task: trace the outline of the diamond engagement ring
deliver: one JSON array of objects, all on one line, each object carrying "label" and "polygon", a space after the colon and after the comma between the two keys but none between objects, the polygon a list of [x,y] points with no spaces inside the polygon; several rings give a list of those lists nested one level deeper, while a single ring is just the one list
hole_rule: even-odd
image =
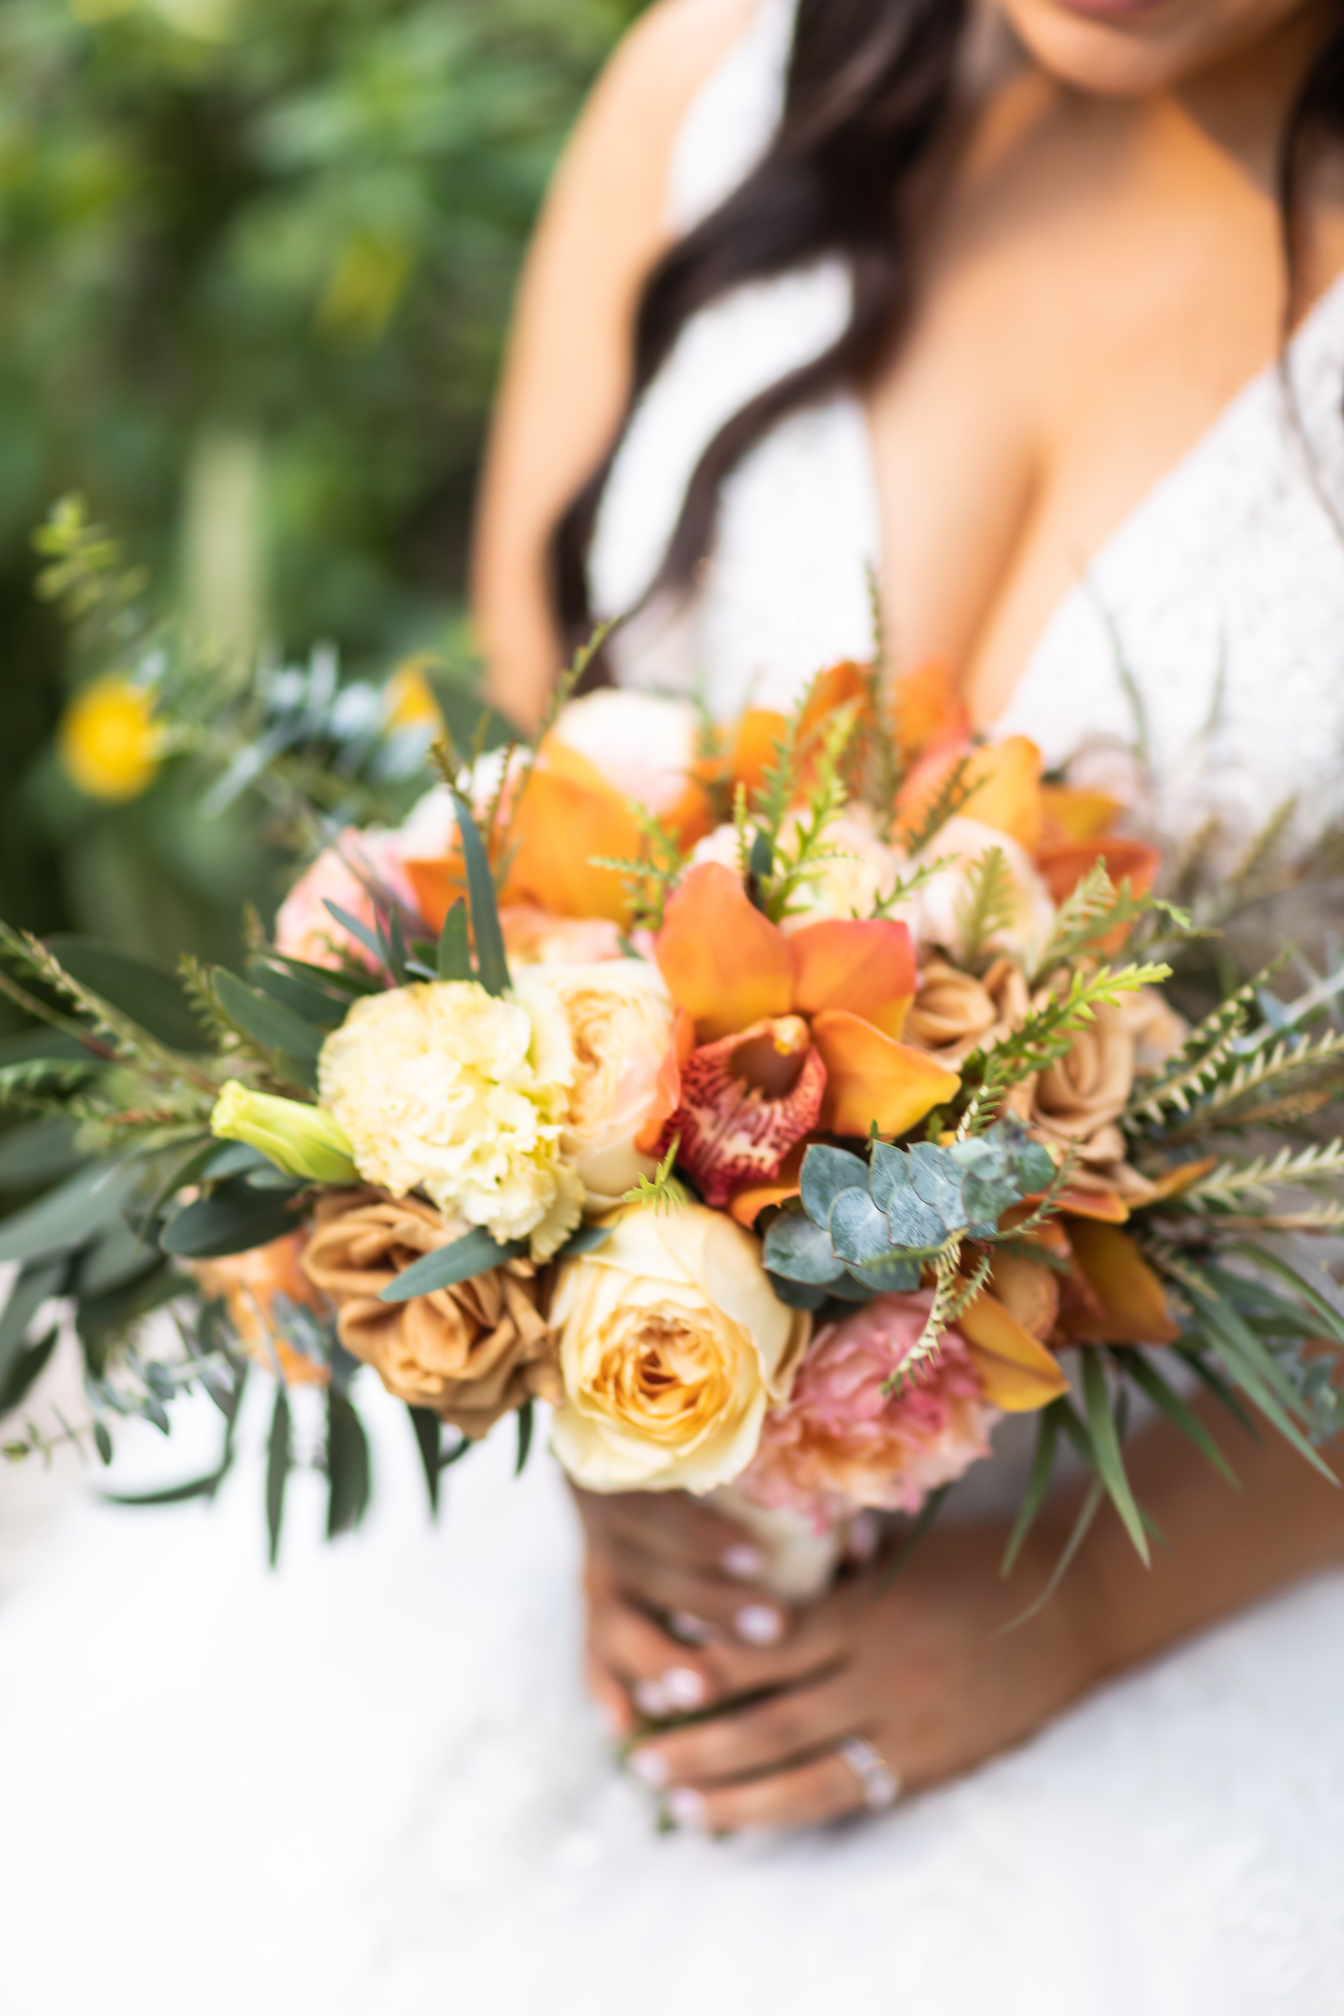
[{"label": "diamond engagement ring", "polygon": [[837,1754],[849,1768],[861,1787],[865,1807],[872,1812],[881,1812],[891,1807],[899,1799],[902,1787],[900,1776],[887,1765],[873,1744],[865,1738],[851,1735],[838,1745]]}]

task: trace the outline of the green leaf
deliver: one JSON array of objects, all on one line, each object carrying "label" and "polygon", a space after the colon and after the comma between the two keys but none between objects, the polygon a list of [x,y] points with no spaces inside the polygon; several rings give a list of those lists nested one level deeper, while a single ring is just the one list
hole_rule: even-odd
[{"label": "green leaf", "polygon": [[515,1476],[521,1476],[526,1466],[532,1445],[534,1426],[534,1401],[529,1397],[517,1410],[517,1426],[518,1442],[515,1466]]},{"label": "green leaf", "polygon": [[430,668],[427,675],[441,709],[455,745],[464,749],[477,749],[485,753],[525,739],[509,718],[497,709],[483,703],[476,688],[458,676]]},{"label": "green leaf", "polygon": [[863,1264],[891,1259],[891,1243],[887,1219],[874,1203],[865,1188],[842,1191],[833,1201],[829,1215],[828,1232],[830,1244],[836,1256],[848,1264]]},{"label": "green leaf", "polygon": [[476,1227],[448,1245],[426,1255],[400,1274],[382,1291],[379,1299],[385,1302],[402,1302],[451,1286],[485,1272],[505,1261],[525,1255],[529,1249],[527,1240],[518,1240],[502,1244],[483,1228]]},{"label": "green leaf", "polygon": [[145,1316],[183,1293],[189,1285],[177,1268],[165,1260],[151,1270],[122,1285],[95,1296],[81,1297],[75,1311],[76,1328],[87,1357],[98,1361],[104,1355],[108,1339],[124,1331]]},{"label": "green leaf", "polygon": [[370,953],[377,962],[380,969],[387,970],[388,948],[377,933],[371,930],[358,918],[342,907],[329,900],[324,900],[324,906],[333,918]]},{"label": "green leaf", "polygon": [[292,1464],[291,1413],[287,1389],[282,1380],[277,1385],[268,1444],[266,1484],[266,1510],[270,1565],[273,1569],[277,1563],[282,1526],[286,1485]]},{"label": "green leaf", "polygon": [[1201,1349],[1192,1344],[1180,1348],[1180,1356],[1205,1386],[1243,1430],[1256,1442],[1262,1439],[1259,1429],[1253,1417],[1243,1405],[1232,1386],[1208,1362]]},{"label": "green leaf", "polygon": [[767,1270],[786,1279],[822,1287],[843,1272],[831,1245],[828,1233],[800,1209],[786,1208],[770,1224],[764,1240],[763,1257]]},{"label": "green leaf", "polygon": [[[165,1506],[187,1502],[199,1498],[214,1498],[231,1465],[225,1463],[213,1471],[176,1485],[141,1493],[118,1493],[105,1491],[99,1494],[105,1502],[127,1507],[142,1508]],[[111,1442],[109,1436],[107,1443],[110,1461]],[[95,1433],[104,1424],[96,1423]]]},{"label": "green leaf", "polygon": [[1081,1354],[1084,1405],[1097,1469],[1135,1548],[1146,1566],[1151,1565],[1147,1536],[1125,1469],[1101,1354],[1095,1350],[1085,1348]]},{"label": "green leaf", "polygon": [[[189,1259],[215,1258],[253,1250],[295,1229],[297,1219],[277,1192],[255,1190],[241,1178],[234,1178],[184,1208],[168,1223],[159,1241],[166,1253]],[[290,1195],[296,1194],[302,1186],[296,1184]]]},{"label": "green leaf", "polygon": [[279,1006],[320,1030],[330,1032],[342,1026],[350,1011],[353,999],[348,992],[323,986],[307,977],[271,964],[259,955],[248,961],[248,973],[260,991]]},{"label": "green leaf", "polygon": [[581,1224],[565,1241],[554,1256],[556,1262],[578,1257],[586,1253],[597,1250],[607,1243],[614,1229],[614,1225],[590,1224]]},{"label": "green leaf", "polygon": [[331,1539],[358,1526],[366,1511],[370,1500],[371,1472],[368,1440],[359,1415],[348,1397],[333,1384],[327,1392],[327,1467],[329,1483],[327,1537]]},{"label": "green leaf", "polygon": [[21,1349],[13,1359],[0,1386],[0,1416],[9,1411],[20,1403],[51,1359],[60,1335],[59,1326],[53,1326],[44,1337],[32,1345]]},{"label": "green leaf", "polygon": [[75,1147],[75,1131],[73,1123],[60,1114],[27,1123],[8,1130],[0,1139],[0,1190],[31,1190],[56,1182],[71,1174],[87,1158]]},{"label": "green leaf", "polygon": [[842,1191],[856,1189],[866,1191],[869,1183],[869,1168],[861,1158],[847,1151],[821,1144],[808,1146],[803,1159],[800,1180],[801,1203],[817,1226],[827,1226],[831,1205]]},{"label": "green leaf", "polygon": [[428,1409],[409,1405],[408,1410],[417,1442],[428,1494],[431,1517],[437,1518],[440,1501],[440,1478],[442,1466],[440,1451],[442,1425],[438,1416]]},{"label": "green leaf", "polygon": [[98,1296],[140,1278],[162,1263],[157,1241],[146,1237],[122,1217],[111,1223],[95,1242],[80,1255],[75,1276],[74,1291],[80,1298]]},{"label": "green leaf", "polygon": [[437,950],[437,969],[440,980],[447,982],[471,981],[475,976],[472,964],[467,910],[465,900],[459,897],[450,907],[445,918]]},{"label": "green leaf", "polygon": [[1095,1477],[1083,1502],[1068,1540],[1042,1593],[1029,1607],[1000,1629],[999,1636],[1023,1626],[1042,1612],[1053,1598],[1092,1525],[1106,1495],[1106,1487],[1100,1477]]},{"label": "green leaf", "polygon": [[493,877],[485,848],[467,802],[454,789],[452,796],[457,815],[467,877],[471,919],[480,982],[491,995],[500,996],[507,991],[511,983],[497,907]]},{"label": "green leaf", "polygon": [[1053,1472],[1058,1439],[1058,1419],[1052,1406],[1045,1409],[1040,1418],[1032,1467],[1023,1500],[1009,1538],[1001,1566],[1001,1575],[1006,1578],[1012,1572],[1022,1547],[1046,1497]]},{"label": "green leaf", "polygon": [[789,1307],[811,1312],[818,1311],[835,1290],[834,1284],[811,1284],[793,1280],[767,1270],[767,1277],[776,1298]]},{"label": "green leaf", "polygon": [[[919,1259],[912,1259],[902,1252],[894,1255],[888,1260],[865,1264],[847,1263],[847,1273],[868,1290],[870,1294],[915,1292],[919,1287],[921,1275],[921,1263]],[[831,1291],[847,1299],[853,1299],[844,1285],[836,1285]]]},{"label": "green leaf", "polygon": [[87,1163],[66,1181],[29,1206],[0,1223],[0,1262],[33,1260],[81,1247],[120,1213],[135,1189],[138,1173],[129,1165],[104,1160]]},{"label": "green leaf", "polygon": [[110,1465],[113,1459],[114,1451],[111,1435],[104,1420],[97,1418],[92,1425],[96,1450],[105,1466]]},{"label": "green leaf", "polygon": [[64,1292],[69,1270],[69,1262],[64,1256],[28,1265],[20,1272],[0,1317],[0,1384],[6,1379],[10,1368],[24,1344],[29,1325],[45,1301]]},{"label": "green leaf", "polygon": [[1118,1369],[1134,1383],[1172,1424],[1194,1444],[1220,1474],[1236,1489],[1241,1488],[1235,1472],[1207,1427],[1149,1360],[1135,1347],[1111,1354]]},{"label": "green leaf", "polygon": [[911,1529],[885,1569],[878,1585],[879,1593],[885,1593],[894,1583],[912,1559],[933,1523],[952,1486],[948,1484],[936,1488],[930,1493],[915,1519]]},{"label": "green leaf", "polygon": [[317,1060],[325,1040],[325,1031],[289,1008],[240,980],[226,969],[216,967],[210,975],[213,989],[225,1013],[266,1051],[302,1060],[310,1066]]},{"label": "green leaf", "polygon": [[[1261,1356],[1269,1357],[1259,1339],[1242,1324],[1234,1331],[1225,1319],[1236,1314],[1225,1305],[1198,1298],[1195,1305],[1203,1321],[1203,1334],[1231,1377],[1275,1428],[1312,1466],[1333,1483],[1339,1483],[1333,1472],[1303,1433],[1260,1370]],[[1241,1344],[1239,1331],[1244,1331],[1255,1347],[1255,1356],[1248,1357]],[[1270,1359],[1277,1380],[1282,1372]]]},{"label": "green leaf", "polygon": [[148,1034],[172,1050],[187,1054],[204,1052],[211,1047],[176,974],[90,938],[59,935],[46,940],[47,947],[68,974],[136,1022]]}]

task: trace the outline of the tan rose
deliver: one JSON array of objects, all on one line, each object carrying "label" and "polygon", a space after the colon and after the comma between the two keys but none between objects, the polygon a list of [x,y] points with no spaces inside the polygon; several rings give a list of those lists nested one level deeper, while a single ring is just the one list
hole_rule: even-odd
[{"label": "tan rose", "polygon": [[605,1246],[561,1266],[550,1317],[558,1339],[566,1402],[553,1420],[553,1448],[567,1471],[584,1488],[595,1491],[685,1489],[702,1493],[736,1478],[755,1454],[767,1404],[786,1398],[809,1334],[811,1319],[776,1300],[762,1266],[760,1243],[721,1213],[691,1205],[666,1213],[637,1207],[619,1217]]},{"label": "tan rose", "polygon": [[531,1262],[520,1259],[452,1287],[399,1304],[378,1301],[381,1290],[411,1263],[459,1238],[469,1227],[416,1198],[397,1200],[363,1190],[329,1197],[319,1206],[316,1227],[302,1258],[305,1274],[337,1307],[340,1340],[353,1356],[373,1366],[394,1397],[431,1410],[471,1438],[483,1437],[498,1419],[533,1395],[558,1401],[562,1390],[547,1327],[537,1308],[537,1283]]},{"label": "tan rose", "polygon": [[980,980],[935,956],[923,964],[918,989],[904,1026],[901,1040],[936,1057],[952,1069],[977,1049],[998,1044],[1024,1021],[1030,1006],[1027,985],[1018,963],[1005,956],[996,960]]},{"label": "tan rose", "polygon": [[1051,1145],[1078,1150],[1074,1187],[1116,1190],[1127,1203],[1140,1204],[1156,1195],[1152,1185],[1127,1163],[1125,1138],[1117,1121],[1127,1105],[1138,1068],[1153,1069],[1179,1042],[1182,1025],[1156,990],[1146,989],[1097,1008],[1094,1021],[1078,1033],[1067,1055],[1036,1076],[1025,1113],[1034,1131]]}]

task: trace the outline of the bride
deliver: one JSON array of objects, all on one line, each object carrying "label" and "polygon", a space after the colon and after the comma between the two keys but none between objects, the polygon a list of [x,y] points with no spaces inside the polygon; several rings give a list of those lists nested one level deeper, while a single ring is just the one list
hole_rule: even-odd
[{"label": "bride", "polygon": [[[1299,844],[1344,810],[1344,184],[1330,146],[1344,118],[1344,9],[1296,0],[1010,0],[979,22],[951,0],[800,0],[670,0],[632,36],[595,97],[558,182],[526,276],[484,497],[478,572],[479,611],[500,699],[535,719],[559,661],[546,595],[548,557],[569,629],[634,608],[612,651],[616,680],[700,691],[712,713],[791,702],[815,667],[868,646],[865,564],[875,564],[898,659],[947,658],[980,727],[1028,732],[1056,765],[1090,742],[1142,740],[1156,821],[1176,842],[1212,826],[1224,862],[1295,792]],[[617,1729],[640,1733],[632,1764],[681,1824],[717,1832],[824,1821],[962,1772],[1022,1738],[1100,1681],[1296,1578],[1344,1559],[1342,1502],[1275,1438],[1237,1448],[1238,1499],[1166,1428],[1149,1429],[1135,1464],[1172,1553],[1145,1573],[1115,1522],[1096,1528],[1057,1598],[1026,1628],[999,1633],[1023,1598],[997,1574],[1006,1534],[989,1518],[940,1527],[885,1595],[857,1577],[799,1616],[750,1583],[760,1566],[741,1534],[689,1499],[586,1498],[590,1684]],[[1069,1529],[1039,1540],[1039,1581]],[[698,1719],[662,1732],[648,1722],[691,1708]]]},{"label": "bride", "polygon": [[[491,1444],[458,1472],[441,1541],[402,1500],[410,1447],[387,1448],[370,1529],[268,1581],[237,1565],[261,1550],[244,1478],[222,1504],[73,1530],[0,1620],[0,1874],[6,1987],[41,2016],[231,2010],[421,2016],[453,2004],[579,2016],[1000,2012],[1334,2016],[1344,2007],[1344,1503],[1272,1434],[1256,1442],[1222,1421],[1241,1494],[1151,1426],[1133,1452],[1135,1484],[1172,1544],[1147,1574],[1102,1519],[1052,1604],[1011,1632],[1068,1530],[1070,1505],[1005,1587],[1002,1512],[1021,1480],[1011,1436],[962,1488],[886,1594],[861,1564],[806,1611],[773,1596],[748,1538],[688,1498],[585,1498],[588,1681],[632,1768],[622,1777],[579,1689],[572,1533],[556,1472]],[[482,500],[476,602],[499,700],[537,719],[567,644],[597,616],[630,615],[607,651],[616,680],[702,694],[712,711],[787,703],[821,664],[871,650],[868,567],[879,577],[890,658],[950,660],[980,726],[1031,734],[1052,766],[1132,752],[1156,822],[1177,843],[1209,828],[1224,862],[1293,794],[1295,845],[1344,815],[1344,205],[1334,128],[1344,122],[1344,8],[1311,0],[1005,0],[976,14],[949,0],[662,0],[617,54],[567,155],[529,262]],[[881,1819],[817,1828],[904,1790]],[[380,1439],[405,1429],[372,1395]],[[72,1821],[52,1785],[80,1788]]]}]

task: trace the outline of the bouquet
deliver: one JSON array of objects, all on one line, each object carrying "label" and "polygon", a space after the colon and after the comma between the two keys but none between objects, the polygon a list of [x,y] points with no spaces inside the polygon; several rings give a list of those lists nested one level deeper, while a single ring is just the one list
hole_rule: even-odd
[{"label": "bouquet", "polygon": [[[186,962],[176,977],[82,940],[50,945],[0,926],[0,988],[47,1030],[9,1047],[0,1096],[31,1115],[2,1148],[45,1192],[0,1226],[0,1258],[20,1265],[0,1326],[0,1411],[16,1408],[54,1347],[53,1304],[70,1310],[84,1356],[88,1420],[62,1427],[110,1460],[117,1417],[139,1413],[166,1431],[176,1394],[201,1384],[225,1417],[219,1464],[156,1498],[214,1494],[231,1465],[241,1392],[253,1374],[274,1383],[267,1488],[273,1559],[295,1446],[293,1389],[319,1389],[332,1534],[357,1523],[370,1496],[369,1456],[352,1389],[364,1365],[409,1409],[434,1505],[442,1472],[510,1414],[526,1461],[537,1400],[548,1403],[554,1454],[583,1489],[709,1492],[773,1543],[780,1591],[813,1594],[834,1568],[847,1523],[865,1509],[907,1515],[916,1539],[1008,1412],[1037,1415],[1036,1456],[1007,1551],[1011,1567],[1068,1444],[1092,1479],[1059,1573],[1107,1498],[1146,1560],[1154,1530],[1127,1477],[1124,1446],[1136,1398],[1168,1417],[1223,1473],[1228,1463],[1187,1398],[1201,1384],[1240,1418],[1248,1402],[1311,1463],[1340,1425],[1344,1298],[1304,1240],[1344,1225],[1344,1147],[1318,1120],[1344,1084],[1339,970],[1282,999],[1266,974],[1223,990],[1193,1021],[1177,1013],[1167,984],[1199,921],[1157,892],[1163,864],[1111,797],[1046,780],[1030,742],[976,743],[938,667],[897,681],[894,713],[875,666],[833,666],[787,718],[757,710],[718,724],[687,703],[634,692],[571,694],[580,658],[537,740],[460,748],[436,716],[439,781],[398,825],[342,824],[323,803],[319,846],[266,933],[253,918],[244,972]],[[39,1456],[52,1440],[31,1423],[3,1445],[12,1461]],[[234,746],[233,773],[267,764]]]}]

